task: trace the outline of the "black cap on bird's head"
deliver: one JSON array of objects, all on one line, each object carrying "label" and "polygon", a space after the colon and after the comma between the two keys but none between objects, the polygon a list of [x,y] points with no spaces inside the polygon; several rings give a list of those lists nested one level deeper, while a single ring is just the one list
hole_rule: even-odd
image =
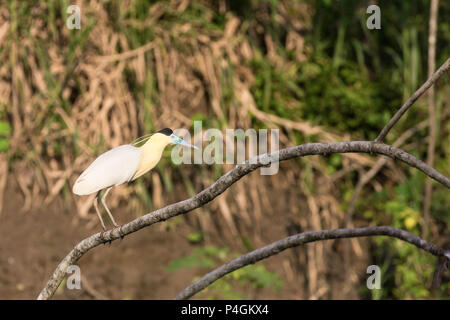
[{"label": "black cap on bird's head", "polygon": [[173,134],[173,130],[169,128],[165,128],[160,130],[159,129],[158,133],[161,133],[167,136],[169,136]]},{"label": "black cap on bird's head", "polygon": [[198,149],[199,148],[186,141],[178,137],[174,134],[172,129],[168,128],[164,128],[164,129],[158,131],[157,133],[160,133],[165,135],[169,137],[170,139],[170,143],[174,144],[178,144],[196,149]]}]

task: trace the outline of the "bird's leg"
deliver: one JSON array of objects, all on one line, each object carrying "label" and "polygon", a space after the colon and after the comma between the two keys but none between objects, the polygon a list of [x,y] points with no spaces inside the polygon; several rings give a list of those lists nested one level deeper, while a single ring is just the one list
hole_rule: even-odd
[{"label": "bird's leg", "polygon": [[96,210],[97,214],[99,218],[104,231],[106,231],[107,230],[104,223],[100,212],[98,206],[98,198],[100,191],[96,196],[94,200],[94,206]]},{"label": "bird's leg", "polygon": [[109,187],[106,191],[102,198],[101,197],[101,201],[109,216],[113,223],[115,227],[119,227],[119,225],[117,224],[110,211],[106,204],[106,197],[111,189],[113,187]]},{"label": "bird's leg", "polygon": [[[98,199],[101,191],[99,191],[96,196],[94,200],[94,206],[103,228],[103,231],[101,233],[101,238],[103,238],[103,235],[107,230],[104,223],[100,212],[98,206]],[[106,244],[106,243],[107,242],[103,243]],[[110,242],[109,242],[110,244],[112,243]]]}]

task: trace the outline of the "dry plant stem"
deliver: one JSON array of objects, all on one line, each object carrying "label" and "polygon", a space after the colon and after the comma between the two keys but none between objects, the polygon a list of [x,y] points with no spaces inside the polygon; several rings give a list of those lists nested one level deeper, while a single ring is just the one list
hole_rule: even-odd
[{"label": "dry plant stem", "polygon": [[188,299],[214,282],[229,273],[277,254],[287,249],[308,243],[318,241],[333,239],[374,236],[387,236],[397,238],[412,244],[436,256],[446,259],[450,259],[450,251],[446,251],[440,247],[404,230],[387,226],[375,226],[362,228],[346,229],[324,230],[319,231],[305,232],[282,239],[243,255],[227,263],[207,274],[197,281],[186,288],[177,295],[174,299]]},{"label": "dry plant stem", "polygon": [[98,291],[93,287],[85,276],[81,275],[81,281],[83,285],[83,289],[96,300],[111,300]]},{"label": "dry plant stem", "polygon": [[[436,140],[437,133],[436,114],[435,92],[434,87],[431,87],[427,94],[429,114],[429,142],[427,152],[427,158],[426,163],[430,166],[434,166],[434,159]],[[439,0],[432,0],[430,7],[429,35],[428,40],[428,74],[430,77],[435,67],[436,36],[437,30],[437,21]],[[423,236],[427,237],[429,232],[431,219],[430,212],[432,193],[432,180],[427,179],[425,183],[425,190],[423,214],[424,218]]]},{"label": "dry plant stem", "polygon": [[274,152],[260,155],[236,166],[221,177],[209,187],[190,198],[167,206],[147,214],[117,228],[95,234],[83,240],[74,247],[58,266],[37,299],[50,299],[65,276],[67,268],[74,263],[87,252],[100,244],[112,241],[151,225],[188,212],[204,205],[218,196],[234,183],[244,176],[261,167],[277,161],[282,161],[304,156],[315,155],[327,155],[335,153],[359,153],[382,154],[402,161],[409,165],[418,169],[450,189],[450,180],[420,160],[400,149],[384,144],[375,143],[371,141],[352,141],[348,142],[309,143],[284,149]]},{"label": "dry plant stem", "polygon": [[414,93],[405,103],[395,114],[388,123],[382,130],[378,136],[375,140],[375,142],[382,142],[388,133],[392,128],[395,124],[402,116],[414,103],[423,93],[427,91],[427,89],[431,87],[442,75],[450,69],[450,58],[448,58],[444,64]]}]

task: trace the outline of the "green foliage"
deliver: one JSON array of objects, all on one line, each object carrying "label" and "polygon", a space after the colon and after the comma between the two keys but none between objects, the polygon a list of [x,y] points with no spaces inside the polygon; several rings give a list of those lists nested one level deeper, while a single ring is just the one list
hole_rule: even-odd
[{"label": "green foliage", "polygon": [[10,125],[8,122],[4,121],[0,121],[0,152],[6,152],[9,148],[9,137],[11,133],[12,130]]},{"label": "green foliage", "polygon": [[[315,10],[313,21],[314,30],[305,37],[305,47],[312,49],[306,61],[299,62],[294,52],[290,52],[282,47],[277,47],[277,51],[286,67],[274,66],[262,53],[250,63],[256,77],[252,89],[252,93],[259,108],[265,111],[289,119],[307,119],[314,123],[345,132],[357,133],[360,138],[373,139],[403,101],[413,93],[426,76],[427,24],[428,17],[421,12],[428,12],[429,2],[383,2],[383,21],[391,21],[383,26],[383,32],[368,31],[365,25],[366,15],[360,13],[365,11],[366,4],[358,1],[344,1],[332,6],[323,1],[311,1]],[[410,126],[423,109],[417,108],[409,110],[409,116],[404,125],[399,123],[394,130],[399,132]],[[271,33],[276,43],[284,43],[283,32]],[[447,38],[437,45],[448,51],[448,35],[439,35]],[[265,27],[267,32],[279,28],[272,19],[270,24]],[[443,61],[448,55],[442,54],[438,60]],[[271,5],[268,9],[276,11],[276,7]],[[444,10],[448,13],[448,6],[444,6]]]},{"label": "green foliage", "polygon": [[418,225],[421,221],[420,206],[421,204],[420,197],[423,187],[423,174],[416,172],[414,172],[411,178],[405,182],[395,187],[394,198],[383,203],[384,210],[392,219],[392,226],[405,229],[409,231],[415,232],[419,231]]},{"label": "green foliage", "polygon": [[[374,240],[379,247],[373,252],[375,263],[382,265],[384,270],[382,274],[382,290],[376,298],[418,299],[431,298],[432,294],[427,285],[432,277],[436,261],[432,255],[425,254],[413,245],[390,238],[379,237]],[[423,174],[413,171],[411,178],[395,187],[392,193],[385,190],[372,196],[368,202],[375,205],[366,212],[367,217],[379,220],[389,218],[392,226],[404,229],[415,234],[420,234],[421,230],[420,226],[423,222],[420,211],[421,197],[424,179]],[[373,217],[376,210],[378,217]],[[386,216],[382,217],[384,211]]]},{"label": "green foliage", "polygon": [[328,170],[330,174],[334,173],[342,167],[342,155],[338,154],[333,154],[329,156],[328,166]]},{"label": "green foliage", "polygon": [[169,265],[167,269],[169,271],[173,271],[182,268],[200,267],[201,268],[212,268],[216,266],[216,264],[214,261],[214,257],[218,256],[218,257],[222,256],[226,254],[227,248],[223,249],[219,249],[213,246],[206,246],[208,247],[196,248],[192,253],[181,258],[176,259],[172,261]]},{"label": "green foliage", "polygon": [[450,226],[450,198],[447,189],[443,188],[435,188],[433,195],[431,209],[432,214],[434,219],[440,222],[446,226]]},{"label": "green foliage", "polygon": [[[222,298],[229,299],[244,299],[247,298],[236,290],[240,287],[249,286],[260,289],[265,288],[270,288],[275,290],[279,290],[283,287],[283,282],[279,275],[273,272],[268,271],[265,266],[261,265],[250,265],[235,271],[216,281],[201,293],[205,298],[210,299]],[[190,268],[195,267],[213,269],[228,260],[239,255],[229,253],[229,248],[218,248],[214,246],[204,246],[206,247],[197,248],[190,254],[178,259],[172,260],[167,269],[168,271],[172,271],[183,268]],[[194,281],[198,280],[197,277]]]},{"label": "green foliage", "polygon": [[248,283],[257,288],[274,288],[275,290],[279,290],[282,288],[283,282],[280,278],[276,273],[268,272],[264,265],[249,265],[230,274],[231,278],[236,280],[242,284]]},{"label": "green foliage", "polygon": [[188,235],[188,241],[191,243],[198,243],[202,241],[203,239],[203,232],[199,231],[197,232],[193,232]]}]

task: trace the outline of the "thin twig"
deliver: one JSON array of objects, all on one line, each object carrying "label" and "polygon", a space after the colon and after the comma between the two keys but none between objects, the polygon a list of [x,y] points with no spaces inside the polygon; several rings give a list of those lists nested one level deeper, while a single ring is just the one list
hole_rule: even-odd
[{"label": "thin twig", "polygon": [[441,287],[442,280],[443,274],[448,270],[449,260],[450,262],[450,257],[446,256],[442,257],[440,257],[437,262],[437,267],[436,265],[435,271],[433,275],[432,288],[435,289],[440,289]]},{"label": "thin twig", "polygon": [[407,242],[434,255],[448,260],[450,252],[445,250],[440,247],[404,230],[387,226],[376,226],[374,227],[369,227],[349,229],[341,229],[306,232],[295,235],[279,240],[268,245],[245,254],[233,260],[210,272],[197,281],[180,292],[174,299],[187,299],[210,285],[217,280],[229,273],[277,254],[287,249],[308,243],[318,241],[333,239],[374,236],[378,236],[382,235],[397,238]]},{"label": "thin twig", "polygon": [[65,276],[67,268],[73,264],[87,252],[101,244],[112,241],[151,225],[188,212],[200,207],[211,201],[222,193],[229,187],[244,176],[261,167],[272,163],[310,155],[327,155],[335,153],[347,153],[351,152],[377,154],[385,155],[402,161],[409,165],[418,169],[450,189],[450,180],[420,160],[400,149],[384,144],[380,144],[369,141],[352,141],[348,142],[309,143],[284,149],[274,152],[263,154],[248,160],[236,166],[221,177],[212,185],[190,198],[167,206],[147,214],[117,228],[95,234],[79,242],[60,263],[45,286],[39,294],[38,299],[50,299]]},{"label": "thin twig", "polygon": [[427,89],[431,87],[442,75],[450,69],[450,58],[448,58],[444,64],[419,88],[405,103],[395,114],[388,123],[382,130],[378,136],[375,140],[375,142],[382,142],[388,133],[392,128],[395,124],[402,116],[414,103],[423,93],[427,91]]},{"label": "thin twig", "polygon": [[94,299],[99,300],[111,300],[93,287],[85,276],[81,275],[81,282],[83,287],[89,295],[91,295]]}]

